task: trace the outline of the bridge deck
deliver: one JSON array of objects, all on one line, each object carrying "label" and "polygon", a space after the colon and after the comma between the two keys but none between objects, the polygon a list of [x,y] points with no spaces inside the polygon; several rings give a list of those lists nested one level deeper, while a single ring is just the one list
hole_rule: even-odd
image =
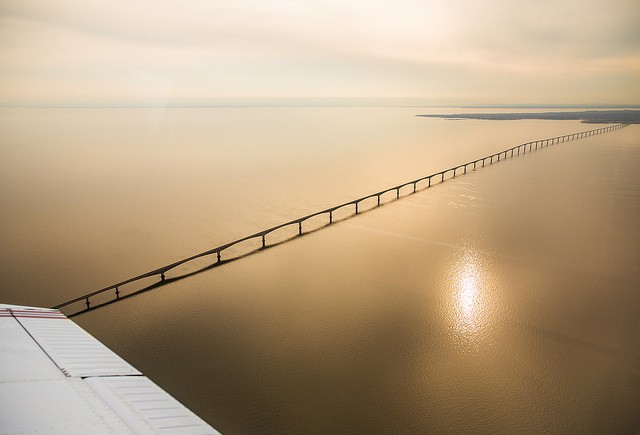
[{"label": "bridge deck", "polygon": [[[435,173],[416,179],[346,202],[284,223],[252,234],[181,260],[161,267],[140,275],[78,297],[52,307],[58,309],[75,306],[75,312],[68,314],[72,316],[117,301],[124,297],[143,291],[152,289],[165,282],[167,272],[173,270],[182,265],[204,257],[214,256],[214,263],[210,267],[223,264],[223,253],[228,254],[230,248],[252,240],[258,240],[262,250],[268,246],[267,236],[279,229],[287,227],[293,227],[297,229],[298,235],[304,235],[304,223],[317,216],[326,216],[329,225],[334,223],[334,212],[346,208],[356,215],[361,211],[360,204],[364,202],[375,198],[379,207],[384,194],[392,193],[395,199],[401,198],[401,192],[405,192],[409,189],[410,194],[455,177],[508,158],[512,158],[551,145],[612,131],[624,127],[629,124],[618,124],[605,127],[524,143],[493,154],[451,167]],[[149,285],[140,283],[140,287],[133,291],[129,290],[127,296],[121,293],[124,286],[156,276],[160,276],[160,282]],[[100,295],[104,298],[96,304],[94,298]],[[231,257],[236,259],[241,257]]]}]

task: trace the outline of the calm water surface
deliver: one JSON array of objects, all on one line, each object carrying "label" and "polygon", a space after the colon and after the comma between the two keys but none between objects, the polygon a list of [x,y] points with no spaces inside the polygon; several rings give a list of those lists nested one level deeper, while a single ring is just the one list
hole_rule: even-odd
[{"label": "calm water surface", "polygon": [[[75,318],[83,326],[224,433],[453,433],[486,432],[533,433],[634,433],[640,429],[640,223],[640,126],[631,126],[616,132],[558,145],[476,171],[266,251]],[[454,121],[414,118],[427,109],[351,108],[241,108],[235,109],[2,109],[0,196],[2,201],[0,286],[4,303],[51,305],[281,222],[523,142],[594,128],[571,121]]]}]

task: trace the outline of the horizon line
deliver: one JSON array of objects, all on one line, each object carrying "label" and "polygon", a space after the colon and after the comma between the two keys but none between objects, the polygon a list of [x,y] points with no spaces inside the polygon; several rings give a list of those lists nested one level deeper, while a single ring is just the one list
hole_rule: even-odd
[{"label": "horizon line", "polygon": [[413,108],[450,108],[473,109],[569,109],[609,109],[640,108],[640,104],[605,104],[601,103],[569,104],[538,104],[519,103],[499,104],[476,103],[466,104],[438,104],[402,102],[397,99],[384,99],[320,98],[316,99],[296,98],[289,99],[251,99],[227,100],[215,102],[191,103],[167,103],[163,104],[145,103],[126,103],[122,102],[108,103],[0,103],[0,109],[26,108],[57,109],[101,109],[116,108],[126,109],[201,108],[238,108],[319,107],[333,108],[366,107]]},{"label": "horizon line", "polygon": [[526,108],[534,109],[543,108],[640,108],[640,102],[632,103],[597,102],[583,103],[536,103],[528,102],[494,103],[477,101],[473,102],[449,101],[439,98],[431,100],[427,97],[383,97],[379,96],[363,97],[320,97],[225,97],[196,101],[176,99],[147,99],[135,101],[118,100],[108,101],[33,101],[16,102],[0,100],[0,108],[221,108],[264,107],[380,107],[435,108]]}]

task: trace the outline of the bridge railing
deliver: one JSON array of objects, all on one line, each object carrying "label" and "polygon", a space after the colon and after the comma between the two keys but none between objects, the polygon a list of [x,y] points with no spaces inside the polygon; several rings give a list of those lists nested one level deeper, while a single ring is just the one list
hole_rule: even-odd
[{"label": "bridge railing", "polygon": [[[122,296],[121,290],[123,286],[155,276],[159,276],[161,282],[166,280],[166,273],[182,265],[207,256],[216,256],[215,264],[223,263],[222,253],[232,247],[253,239],[258,239],[262,249],[268,247],[267,236],[279,229],[293,226],[297,227],[298,235],[304,235],[303,223],[317,216],[327,215],[329,224],[334,223],[334,213],[340,209],[353,207],[353,211],[356,215],[361,211],[359,206],[364,201],[375,198],[377,202],[376,206],[380,206],[382,196],[389,193],[395,193],[396,200],[400,198],[402,188],[411,187],[411,193],[417,192],[419,183],[423,186],[419,189],[429,188],[435,183],[441,183],[448,179],[454,178],[461,173],[466,174],[470,167],[475,170],[480,166],[490,165],[508,157],[512,157],[555,144],[607,132],[624,127],[628,124],[617,124],[592,130],[524,143],[499,152],[416,179],[304,216],[249,235],[142,274],[83,295],[57,305],[51,308],[60,309],[74,304],[83,303],[85,307],[72,314],[78,314],[108,303],[119,300]],[[92,306],[91,299],[102,294],[112,293],[111,300]]]}]

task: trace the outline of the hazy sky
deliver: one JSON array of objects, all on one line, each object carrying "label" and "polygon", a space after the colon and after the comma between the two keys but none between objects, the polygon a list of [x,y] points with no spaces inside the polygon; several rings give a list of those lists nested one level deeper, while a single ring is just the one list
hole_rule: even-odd
[{"label": "hazy sky", "polygon": [[203,103],[237,99],[306,97],[416,98],[428,104],[566,104],[597,103],[640,104],[640,0],[349,0],[0,0],[0,104],[164,104]]}]

